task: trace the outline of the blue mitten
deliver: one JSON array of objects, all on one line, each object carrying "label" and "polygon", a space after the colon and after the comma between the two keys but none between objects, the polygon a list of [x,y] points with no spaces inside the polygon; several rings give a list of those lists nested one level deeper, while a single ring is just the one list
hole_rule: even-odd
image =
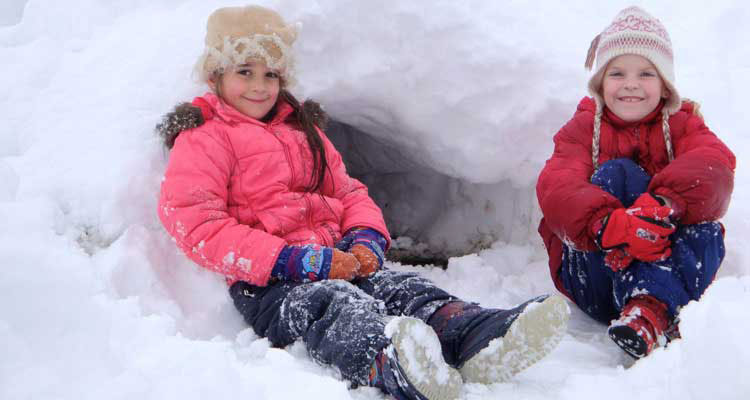
[{"label": "blue mitten", "polygon": [[341,279],[350,280],[356,276],[359,271],[360,264],[354,256],[332,248],[317,245],[291,246],[287,245],[282,249],[271,273],[272,277],[286,281],[307,282],[328,279]]},{"label": "blue mitten", "polygon": [[306,246],[285,246],[278,257],[271,274],[272,276],[281,280],[298,281],[315,281],[327,278],[330,271],[330,265],[332,257],[332,249],[324,247],[312,245]]}]

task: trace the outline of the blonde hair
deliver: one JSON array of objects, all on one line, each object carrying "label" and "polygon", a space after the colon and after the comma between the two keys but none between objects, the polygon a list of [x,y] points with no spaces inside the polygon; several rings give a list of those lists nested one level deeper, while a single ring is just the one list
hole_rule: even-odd
[{"label": "blonde hair", "polygon": [[701,104],[696,101],[687,98],[683,98],[682,100],[684,105],[686,103],[692,105],[693,109],[692,108],[692,113],[697,116],[703,121],[705,121],[701,111],[700,112]]}]

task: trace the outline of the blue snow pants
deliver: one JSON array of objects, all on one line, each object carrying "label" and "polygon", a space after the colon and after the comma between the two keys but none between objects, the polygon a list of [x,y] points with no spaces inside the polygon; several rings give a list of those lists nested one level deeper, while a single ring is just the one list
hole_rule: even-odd
[{"label": "blue snow pants", "polygon": [[[722,225],[716,221],[691,225],[682,225],[670,236],[672,255],[663,261],[649,263],[636,260],[627,268],[619,272],[614,272],[604,264],[604,253],[600,251],[588,252],[577,251],[567,245],[563,245],[561,276],[564,287],[571,295],[576,304],[587,314],[600,322],[607,323],[619,317],[620,312],[630,298],[646,293],[665,303],[671,316],[676,316],[680,307],[692,300],[698,300],[708,286],[713,281],[725,254]],[[646,190],[651,178],[639,165],[628,159],[609,160],[599,168],[592,177],[592,182],[620,200],[624,207],[629,207]]]},{"label": "blue snow pants", "polygon": [[339,280],[325,280],[311,283],[277,282],[265,287],[259,287],[240,281],[233,284],[229,290],[235,305],[246,321],[259,336],[266,337],[274,347],[284,347],[299,339],[303,340],[311,357],[319,363],[336,366],[344,378],[351,381],[354,386],[368,384],[370,368],[377,353],[390,343],[383,332],[390,316],[410,316],[426,321],[439,308],[449,302],[458,300],[418,274],[384,270],[366,278],[360,278],[351,283]]}]

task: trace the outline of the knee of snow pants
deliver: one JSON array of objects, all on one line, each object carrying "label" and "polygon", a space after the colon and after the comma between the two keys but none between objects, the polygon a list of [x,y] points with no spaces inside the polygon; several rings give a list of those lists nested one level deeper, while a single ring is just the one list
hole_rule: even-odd
[{"label": "knee of snow pants", "polygon": [[402,315],[417,318],[426,322],[438,308],[450,302],[460,300],[438,287],[431,281],[414,273],[408,273],[389,270],[382,270],[367,278],[358,280],[354,283],[367,294],[380,301],[385,305],[388,315],[398,316]]},{"label": "knee of snow pants", "polygon": [[632,160],[623,158],[608,161],[601,165],[592,176],[591,182],[617,198],[626,207],[631,206],[638,197],[646,191],[650,182],[651,178],[645,170]]},{"label": "knee of snow pants", "polygon": [[[636,261],[623,271],[615,273],[605,266],[602,252],[583,253],[564,246],[561,276],[565,288],[571,293],[576,304],[590,316],[605,323],[616,317],[630,298],[642,294],[650,294],[666,304],[671,315],[676,315],[680,307],[692,300],[697,300],[713,280],[724,256],[723,231],[721,224],[716,221],[700,224],[680,227],[671,237],[673,254],[667,260],[651,263]],[[647,188],[651,177],[632,160],[618,159],[609,161],[601,166],[592,177],[592,182],[619,199],[624,206],[630,206]]]},{"label": "knee of snow pants", "polygon": [[[370,367],[377,353],[389,343],[383,330],[387,321],[382,304],[347,282],[335,279],[309,283],[278,283],[262,288],[250,286],[247,292],[237,286],[239,282],[232,286],[233,297],[241,295],[249,299],[247,303],[255,303],[247,306],[242,301],[238,307],[248,321],[269,321],[263,332],[253,326],[257,334],[267,337],[274,346],[285,346],[299,339],[303,340],[311,357],[320,363],[334,366],[341,372],[342,376],[356,385],[365,385],[368,381]],[[245,315],[246,311],[257,315]],[[265,312],[266,318],[260,317]]]}]

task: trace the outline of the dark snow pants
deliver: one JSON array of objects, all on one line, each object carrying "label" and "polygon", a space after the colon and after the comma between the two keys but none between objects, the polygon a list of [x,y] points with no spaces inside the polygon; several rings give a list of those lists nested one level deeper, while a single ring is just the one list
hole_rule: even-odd
[{"label": "dark snow pants", "polygon": [[[679,226],[675,233],[670,236],[672,244],[672,255],[664,261],[649,263],[636,260],[624,271],[614,272],[604,264],[604,252],[580,252],[564,244],[561,273],[563,285],[578,306],[591,317],[607,324],[616,317],[630,298],[642,294],[648,294],[664,302],[672,316],[677,315],[679,308],[692,300],[698,300],[708,286],[713,281],[725,254],[722,225],[717,222],[707,222],[694,225]],[[629,207],[647,188],[651,178],[639,165],[628,159],[616,159],[603,164],[592,177],[592,182],[619,199],[625,207]]]},{"label": "dark snow pants", "polygon": [[311,357],[318,362],[337,367],[344,378],[356,385],[367,385],[370,367],[377,353],[389,343],[383,331],[389,316],[410,316],[426,321],[440,306],[457,299],[417,274],[383,270],[368,278],[361,278],[351,283],[339,280],[330,280],[308,283],[278,282],[265,287],[257,287],[241,281],[232,285],[230,292],[235,305],[247,322],[259,336],[267,337],[273,346],[284,347],[299,339],[303,340]]}]

